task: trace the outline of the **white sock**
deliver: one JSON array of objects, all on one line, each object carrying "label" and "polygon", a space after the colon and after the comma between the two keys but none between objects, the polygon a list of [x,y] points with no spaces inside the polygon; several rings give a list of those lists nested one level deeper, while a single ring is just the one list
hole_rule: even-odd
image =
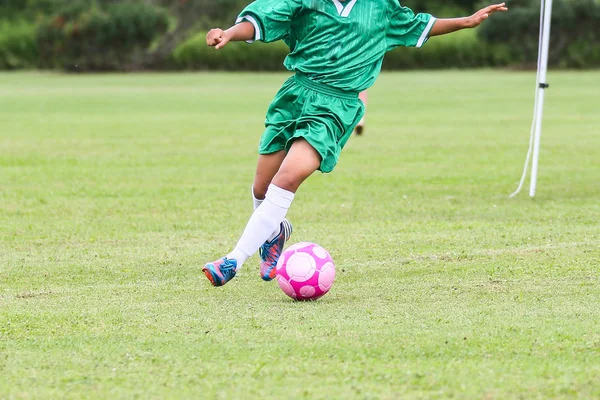
[{"label": "white sock", "polygon": [[245,261],[255,253],[264,242],[268,239],[270,234],[275,230],[279,231],[279,227],[285,216],[294,198],[294,193],[288,191],[271,184],[268,189],[265,199],[253,213],[245,229],[234,250],[226,256],[237,260],[237,268],[239,269]]},{"label": "white sock", "polygon": [[[265,199],[257,199],[254,194],[253,186],[252,185],[251,190],[253,201],[254,210],[256,210],[264,200]],[[280,226],[278,226],[276,230],[271,234],[267,240],[268,242],[272,241],[275,237],[279,235],[280,231]]]}]

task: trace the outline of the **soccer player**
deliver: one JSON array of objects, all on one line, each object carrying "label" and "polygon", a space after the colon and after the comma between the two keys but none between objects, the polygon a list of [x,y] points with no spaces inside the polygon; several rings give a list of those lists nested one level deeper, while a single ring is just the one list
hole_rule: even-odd
[{"label": "soccer player", "polygon": [[364,114],[364,105],[359,99],[359,93],[372,85],[379,74],[385,53],[398,46],[421,46],[431,37],[478,26],[492,13],[507,10],[504,3],[488,6],[468,17],[449,19],[438,19],[428,14],[417,14],[393,0],[256,0],[242,11],[234,26],[226,30],[212,29],[206,39],[208,45],[220,50],[231,41],[254,41],[273,42],[283,39],[291,49],[283,64],[294,73],[283,85],[268,109],[265,124],[266,128],[260,140],[258,160],[252,190],[254,210],[235,248],[225,256],[204,266],[203,272],[214,286],[222,286],[233,278],[247,259],[258,251],[261,257],[260,270],[262,280],[271,280],[275,277],[277,261],[292,230],[291,224],[285,218],[297,190],[304,180],[317,170],[327,174],[335,168],[341,151]]}]

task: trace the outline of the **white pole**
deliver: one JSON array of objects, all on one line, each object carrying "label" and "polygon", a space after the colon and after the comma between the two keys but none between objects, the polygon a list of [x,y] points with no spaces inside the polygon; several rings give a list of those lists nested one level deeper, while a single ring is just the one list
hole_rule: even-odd
[{"label": "white pole", "polygon": [[538,167],[542,121],[543,115],[544,97],[545,89],[549,87],[546,80],[547,76],[547,70],[549,47],[551,19],[552,5],[552,0],[545,0],[544,9],[540,11],[543,12],[543,18],[541,48],[541,62],[539,66],[539,74],[538,95],[539,95],[536,113],[535,131],[533,152],[533,156],[530,187],[529,196],[534,198],[536,190]]},{"label": "white pole", "polygon": [[[539,43],[538,50],[537,72],[535,88],[535,96],[533,117],[531,126],[529,146],[523,171],[520,181],[516,190],[509,197],[515,197],[521,190],[525,181],[533,148],[537,145],[537,152],[534,163],[532,167],[532,175],[535,168],[535,180],[532,176],[533,194],[535,191],[535,183],[537,179],[537,166],[539,158],[539,147],[541,131],[541,124],[543,105],[543,99],[544,89],[548,87],[546,80],[548,51],[550,32],[550,17],[552,8],[552,4],[551,0],[541,0],[540,17]],[[543,69],[544,75],[543,81],[540,76]],[[544,25],[547,20],[548,26]],[[544,53],[544,42],[546,50]]]}]

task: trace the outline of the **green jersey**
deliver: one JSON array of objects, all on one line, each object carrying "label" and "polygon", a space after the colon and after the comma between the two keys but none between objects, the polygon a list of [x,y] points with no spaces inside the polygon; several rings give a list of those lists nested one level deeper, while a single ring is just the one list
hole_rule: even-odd
[{"label": "green jersey", "polygon": [[379,75],[385,53],[398,46],[421,47],[427,40],[435,18],[428,14],[415,14],[409,8],[401,6],[397,0],[347,0],[343,2],[336,0],[256,0],[245,8],[239,16],[237,23],[244,21],[252,22],[255,29],[255,40],[270,42],[284,40],[290,48],[290,53],[285,60],[284,65],[288,70],[305,74],[313,81],[331,86],[344,91],[362,91],[371,86]]}]

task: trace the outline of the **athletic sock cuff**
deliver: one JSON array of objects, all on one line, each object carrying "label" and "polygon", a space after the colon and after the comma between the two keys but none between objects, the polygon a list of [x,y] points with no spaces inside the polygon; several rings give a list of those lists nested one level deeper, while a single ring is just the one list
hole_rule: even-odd
[{"label": "athletic sock cuff", "polygon": [[294,193],[278,187],[274,184],[270,184],[266,194],[266,199],[267,199],[274,204],[285,209],[289,208],[293,200],[295,194]]}]

